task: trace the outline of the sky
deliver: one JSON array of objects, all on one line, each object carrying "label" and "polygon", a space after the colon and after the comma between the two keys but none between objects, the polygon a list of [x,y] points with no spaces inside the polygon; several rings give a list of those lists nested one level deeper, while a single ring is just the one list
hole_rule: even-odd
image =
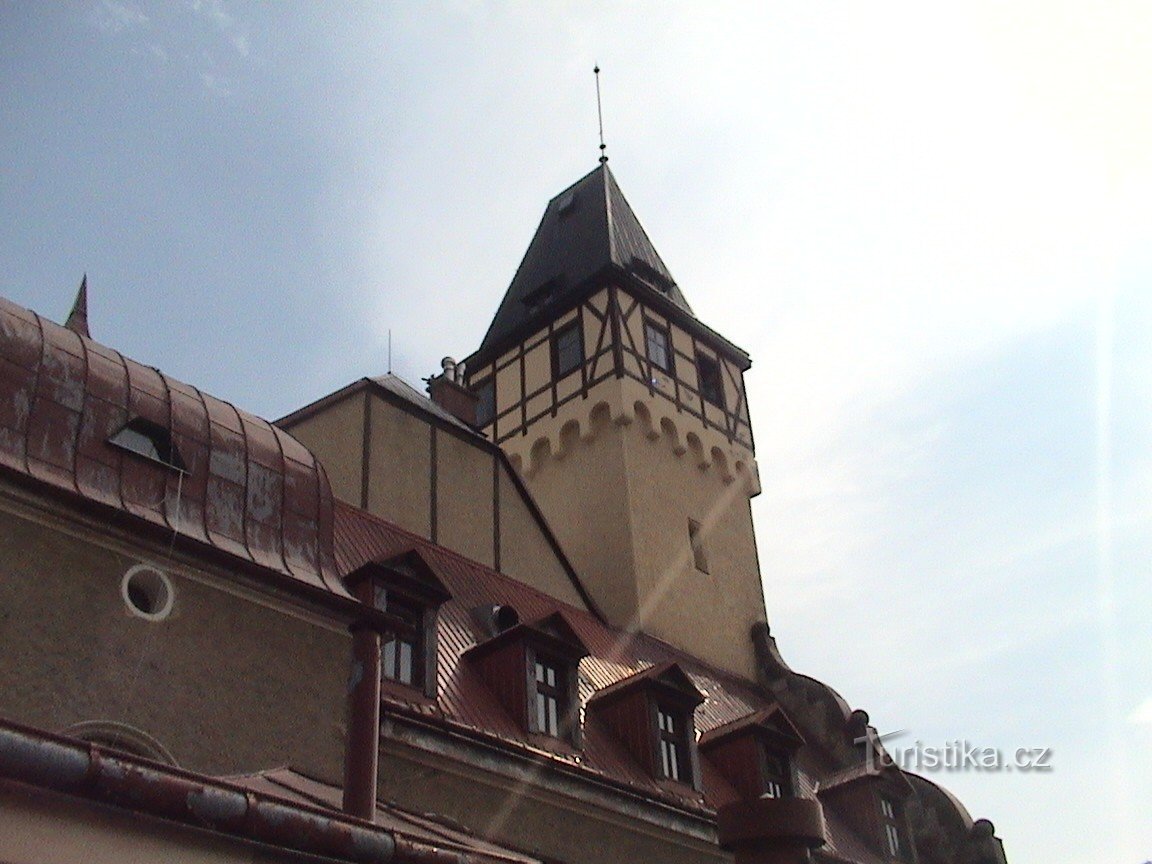
[{"label": "sky", "polygon": [[959,741],[984,748],[1049,750],[1050,771],[926,771],[997,828],[1011,863],[1152,860],[1152,208],[1152,4],[1144,2],[766,2],[242,4],[220,0],[0,3],[0,294],[62,322],[86,272],[94,338],[271,420],[363,376],[392,369],[413,384],[476,348],[550,198],[595,166],[599,152],[593,64],[600,64],[606,153],[623,191],[700,319],[752,354],[747,380],[763,493],[752,503],[772,632],[791,667],[830,683],[904,753]]}]

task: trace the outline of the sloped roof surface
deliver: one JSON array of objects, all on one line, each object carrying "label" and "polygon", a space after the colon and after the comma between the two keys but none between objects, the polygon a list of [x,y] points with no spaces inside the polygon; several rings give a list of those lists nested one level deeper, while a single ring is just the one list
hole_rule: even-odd
[{"label": "sloped roof surface", "polygon": [[[466,853],[482,856],[484,860],[506,861],[510,864],[531,864],[539,860],[508,849],[467,831],[459,825],[450,825],[445,821],[428,814],[418,814],[386,801],[378,801],[373,825],[377,827],[424,843],[447,852]],[[233,784],[286,800],[338,811],[341,809],[342,789],[309,777],[290,768],[286,767],[262,772],[223,778]]]},{"label": "sloped roof surface", "polygon": [[[325,472],[311,452],[289,434],[260,419],[0,297],[0,465],[88,501],[121,510],[145,521],[347,598],[347,592],[335,577],[331,545],[332,493]],[[169,434],[184,470],[179,470],[108,443],[131,420],[141,420]]]},{"label": "sloped roof surface", "polygon": [[[529,322],[536,308],[561,302],[565,296],[607,268],[614,267],[633,274],[691,315],[691,309],[624,196],[606,163],[602,164],[550,201],[538,228],[481,345],[481,351],[503,340]],[[549,294],[548,303],[534,303],[534,295],[543,290]]]},{"label": "sloped roof surface", "polygon": [[391,373],[385,375],[374,377],[369,380],[401,399],[417,408],[430,414],[456,427],[474,437],[483,438],[477,431],[456,417],[399,377]]}]

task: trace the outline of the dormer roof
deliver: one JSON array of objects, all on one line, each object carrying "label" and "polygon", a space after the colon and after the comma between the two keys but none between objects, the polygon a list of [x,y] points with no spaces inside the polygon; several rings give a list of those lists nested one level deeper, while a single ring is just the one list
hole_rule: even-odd
[{"label": "dormer roof", "polygon": [[605,162],[550,200],[536,232],[479,349],[483,353],[529,325],[597,277],[611,271],[628,274],[691,316],[693,312],[625,197]]}]

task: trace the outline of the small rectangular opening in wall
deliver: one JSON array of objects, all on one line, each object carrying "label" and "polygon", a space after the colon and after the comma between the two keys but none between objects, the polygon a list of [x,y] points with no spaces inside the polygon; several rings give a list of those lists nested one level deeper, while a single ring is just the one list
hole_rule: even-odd
[{"label": "small rectangular opening in wall", "polygon": [[706,551],[704,547],[701,524],[695,520],[689,519],[689,537],[693,555],[695,567],[698,571],[705,573],[709,573]]},{"label": "small rectangular opening in wall", "polygon": [[719,360],[703,354],[698,353],[696,359],[701,397],[708,402],[720,408],[724,408],[724,395]]}]

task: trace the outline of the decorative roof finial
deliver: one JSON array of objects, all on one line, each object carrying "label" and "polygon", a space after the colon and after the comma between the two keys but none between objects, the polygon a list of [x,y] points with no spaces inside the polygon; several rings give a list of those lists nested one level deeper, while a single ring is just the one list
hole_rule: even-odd
[{"label": "decorative roof finial", "polygon": [[72,309],[65,323],[65,327],[83,336],[91,338],[88,327],[87,294],[86,272],[83,277]]},{"label": "decorative roof finial", "polygon": [[604,141],[601,101],[599,78],[600,69],[597,63],[594,67],[594,73],[596,81],[597,104],[599,127],[600,142],[599,147],[601,154],[599,160],[601,164],[608,162],[608,158],[605,152],[606,148]]}]

